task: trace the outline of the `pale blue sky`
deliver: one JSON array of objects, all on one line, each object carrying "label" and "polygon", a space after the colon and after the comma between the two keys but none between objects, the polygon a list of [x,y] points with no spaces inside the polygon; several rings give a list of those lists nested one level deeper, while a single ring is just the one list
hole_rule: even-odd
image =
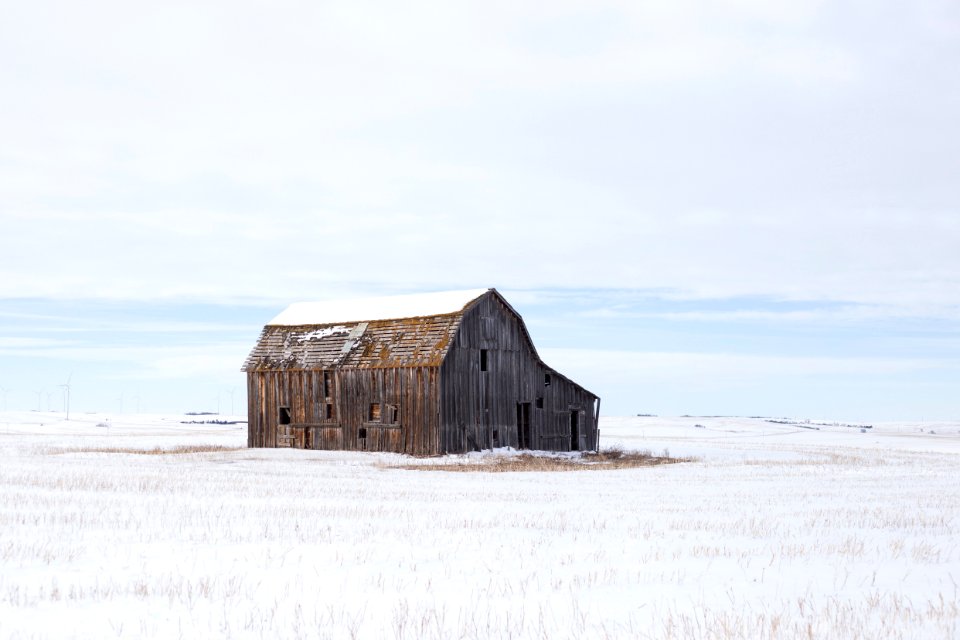
[{"label": "pale blue sky", "polygon": [[960,417],[955,395],[960,379],[960,118],[960,7],[954,2],[725,1],[404,3],[227,2],[142,4],[40,2],[7,5],[0,37],[0,402],[11,408],[58,407],[59,387],[72,371],[76,408],[126,410],[208,410],[242,406],[242,361],[262,325],[291,301],[495,286],[522,312],[546,361],[603,396],[603,412],[766,414],[868,420]]}]

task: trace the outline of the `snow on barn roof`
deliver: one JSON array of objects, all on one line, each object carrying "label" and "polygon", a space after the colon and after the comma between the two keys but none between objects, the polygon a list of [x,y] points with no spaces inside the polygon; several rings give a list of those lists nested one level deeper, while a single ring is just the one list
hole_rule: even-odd
[{"label": "snow on barn roof", "polygon": [[294,303],[270,321],[267,326],[299,326],[423,317],[459,313],[470,303],[491,290],[489,289],[464,290],[354,299]]}]

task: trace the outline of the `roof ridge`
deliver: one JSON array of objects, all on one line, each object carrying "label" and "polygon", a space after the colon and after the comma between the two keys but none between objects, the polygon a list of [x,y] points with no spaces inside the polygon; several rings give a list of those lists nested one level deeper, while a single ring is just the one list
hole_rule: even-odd
[{"label": "roof ridge", "polygon": [[493,289],[487,288],[359,298],[293,303],[269,322],[266,326],[304,326],[427,317],[462,313],[467,306]]}]

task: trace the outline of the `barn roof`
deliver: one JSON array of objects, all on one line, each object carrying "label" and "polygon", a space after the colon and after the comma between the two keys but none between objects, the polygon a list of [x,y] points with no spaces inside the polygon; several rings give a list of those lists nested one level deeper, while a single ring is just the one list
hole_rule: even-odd
[{"label": "barn roof", "polygon": [[489,289],[464,290],[342,300],[294,303],[268,323],[268,325],[296,326],[329,324],[340,322],[348,322],[401,319],[442,315],[462,312],[467,305],[489,291]]},{"label": "barn roof", "polygon": [[493,290],[487,289],[293,304],[265,326],[256,345],[243,366],[243,371],[286,369],[319,369],[340,366],[367,368],[386,367],[439,366],[458,330],[465,309],[473,302]]}]

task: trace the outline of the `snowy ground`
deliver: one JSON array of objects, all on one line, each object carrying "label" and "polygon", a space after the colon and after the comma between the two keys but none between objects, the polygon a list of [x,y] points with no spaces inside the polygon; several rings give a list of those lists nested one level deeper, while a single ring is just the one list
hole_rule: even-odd
[{"label": "snowy ground", "polygon": [[[864,431],[855,426],[774,423],[746,418],[610,418],[601,421],[602,444],[699,457],[696,462],[639,469],[547,473],[456,473],[391,468],[405,460],[393,455],[245,449],[245,425],[181,424],[211,416],[115,416],[0,413],[0,638],[220,637],[453,638],[960,638],[960,423],[876,424]],[[218,447],[225,450],[161,455],[136,452]]]}]

